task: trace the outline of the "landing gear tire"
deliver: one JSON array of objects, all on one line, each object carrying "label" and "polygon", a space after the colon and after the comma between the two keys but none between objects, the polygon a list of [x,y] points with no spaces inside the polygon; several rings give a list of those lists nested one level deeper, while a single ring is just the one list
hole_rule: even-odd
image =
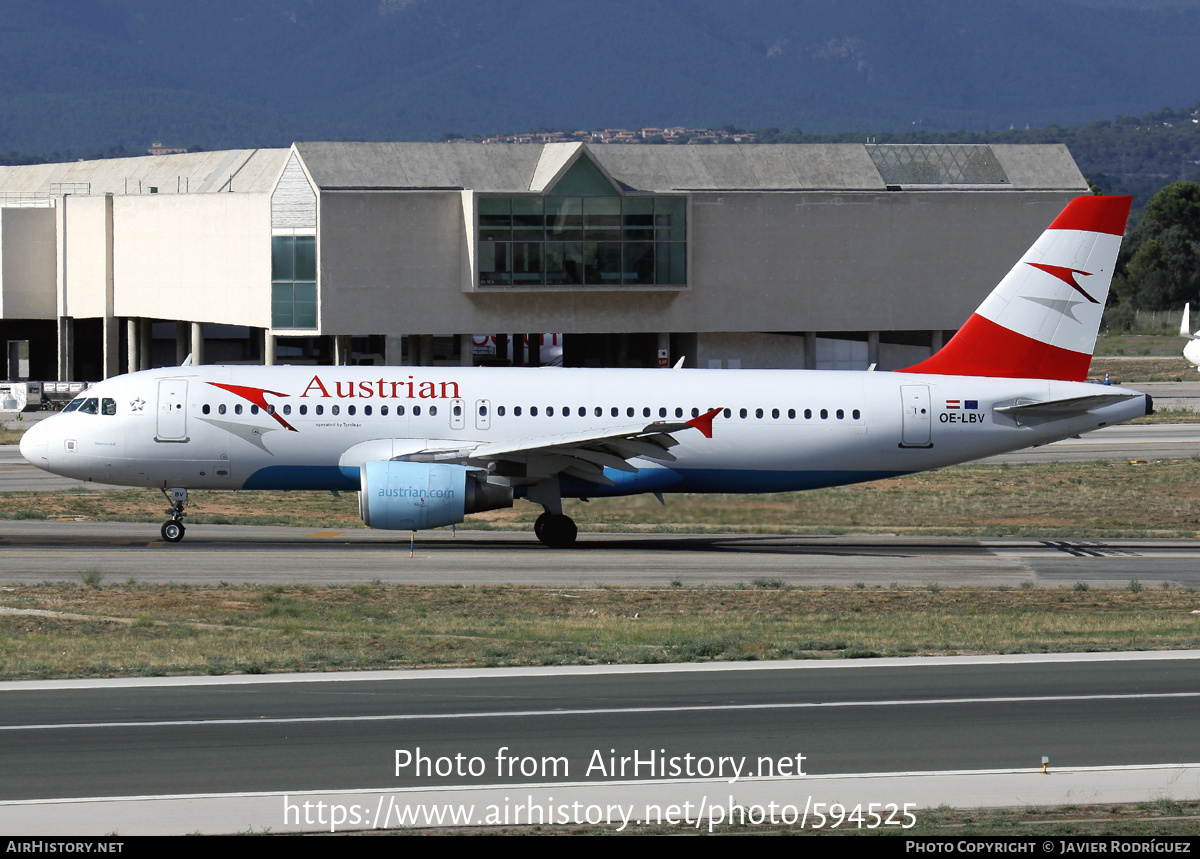
[{"label": "landing gear tire", "polygon": [[570,517],[560,514],[542,514],[548,517],[542,525],[540,533],[535,522],[535,533],[541,542],[551,548],[566,548],[571,546],[575,543],[577,536],[577,526]]},{"label": "landing gear tire", "polygon": [[544,541],[544,531],[547,521],[554,515],[546,511],[539,515],[533,526],[535,534],[539,541]]},{"label": "landing gear tire", "polygon": [[161,526],[160,532],[163,540],[167,542],[175,543],[181,541],[185,534],[185,526],[180,522],[172,520],[165,523]]}]

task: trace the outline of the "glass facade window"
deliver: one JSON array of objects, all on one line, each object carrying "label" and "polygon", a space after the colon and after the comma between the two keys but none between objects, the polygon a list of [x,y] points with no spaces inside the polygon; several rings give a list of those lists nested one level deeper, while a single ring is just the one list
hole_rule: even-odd
[{"label": "glass facade window", "polygon": [[484,286],[537,286],[578,285],[617,286],[686,285],[686,198],[680,197],[551,196],[547,197],[481,197],[478,201],[479,228],[478,239],[480,284]]},{"label": "glass facade window", "polygon": [[317,327],[316,259],[315,236],[273,236],[272,241],[272,327],[278,329],[309,329]]}]

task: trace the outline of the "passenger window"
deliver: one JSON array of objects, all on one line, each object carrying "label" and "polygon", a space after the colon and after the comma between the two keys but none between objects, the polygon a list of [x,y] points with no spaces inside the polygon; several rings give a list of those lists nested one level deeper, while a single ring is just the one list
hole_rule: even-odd
[{"label": "passenger window", "polygon": [[251,405],[250,410],[251,415],[257,415],[259,412],[259,407],[256,405]]},{"label": "passenger window", "polygon": [[340,405],[335,404],[331,408],[331,414],[335,416],[340,415]]},{"label": "passenger window", "polygon": [[[418,404],[418,406],[414,406],[412,412],[414,416],[421,416],[421,408]],[[431,414],[433,413],[431,407]]]},{"label": "passenger window", "polygon": [[691,416],[694,418],[699,416],[700,412],[698,408],[693,408],[691,411]]},{"label": "passenger window", "polygon": [[438,412],[437,405],[430,405],[428,408],[428,414],[431,416],[436,416]]},{"label": "passenger window", "polygon": [[289,405],[284,405],[282,410],[284,415],[290,415],[293,408]]},{"label": "passenger window", "polygon": [[460,417],[462,414],[462,407],[457,404],[453,406],[453,417]]},{"label": "passenger window", "polygon": [[240,404],[235,404],[234,409],[234,413],[237,415],[241,415],[243,411],[243,406]]},{"label": "passenger window", "polygon": [[276,408],[274,405],[268,404],[267,409],[267,413],[273,416],[276,412]]},{"label": "passenger window", "polygon": [[530,408],[530,415],[533,416],[537,416],[538,414],[538,407],[534,406]]},{"label": "passenger window", "polygon": [[206,415],[210,413],[211,409],[210,404],[204,404],[202,407],[202,413]]},{"label": "passenger window", "polygon": [[307,405],[301,405],[299,408],[299,415],[303,416],[307,415],[308,407]]},{"label": "passenger window", "polygon": [[111,416],[116,414],[116,403],[114,399],[108,398],[102,398],[102,415]]},{"label": "passenger window", "polygon": [[836,419],[840,420],[844,419],[844,410],[838,409],[836,412]]},{"label": "passenger window", "polygon": [[773,419],[778,419],[780,415],[779,409],[775,408],[776,409],[772,409],[771,415]]},{"label": "passenger window", "polygon": [[364,407],[364,415],[369,416],[372,414],[372,406],[368,405]]},{"label": "passenger window", "polygon": [[396,414],[398,417],[405,415],[405,406],[399,404],[396,408]]},{"label": "passenger window", "polygon": [[220,404],[218,407],[218,413],[222,415],[226,414],[227,408],[226,404]]},{"label": "passenger window", "polygon": [[514,416],[520,417],[522,413],[522,407],[516,406],[513,411],[514,411]]},{"label": "passenger window", "polygon": [[659,407],[659,417],[664,419],[667,415],[667,409],[664,407]]},{"label": "passenger window", "polygon": [[804,415],[805,419],[811,419],[812,417],[812,410],[810,409],[805,409],[804,411]]},{"label": "passenger window", "polygon": [[791,420],[795,419],[796,413],[795,409],[788,409],[788,419]]},{"label": "passenger window", "polygon": [[743,408],[739,410],[739,416],[743,419],[747,418],[748,414],[747,409]]},{"label": "passenger window", "polygon": [[676,407],[675,412],[675,418],[682,418],[683,414],[683,409],[680,407]]},{"label": "passenger window", "polygon": [[852,418],[855,420],[859,420],[861,416],[860,410],[856,409],[852,411]]},{"label": "passenger window", "polygon": [[820,409],[820,416],[823,421],[828,418],[828,409]]},{"label": "passenger window", "polygon": [[380,409],[381,416],[387,416],[389,412],[389,408],[387,405],[383,405]]},{"label": "passenger window", "polygon": [[586,417],[586,407],[580,406],[578,409],[578,417]]},{"label": "passenger window", "polygon": [[651,409],[648,407],[643,407],[643,417],[648,419],[651,415]]},{"label": "passenger window", "polygon": [[498,407],[497,413],[499,417],[505,417],[506,407],[502,405]]},{"label": "passenger window", "polygon": [[764,412],[762,408],[757,408],[755,414],[756,418],[760,419],[764,417]]},{"label": "passenger window", "polygon": [[347,414],[351,416],[355,415],[356,411],[356,406],[350,405],[347,409]]},{"label": "passenger window", "polygon": [[602,408],[597,405],[594,409],[594,413],[595,417],[601,417],[603,413]]},{"label": "passenger window", "polygon": [[611,417],[615,417],[614,418],[619,416],[619,409],[616,407],[612,407],[611,410]]},{"label": "passenger window", "polygon": [[731,409],[727,408],[726,407],[723,411],[723,416],[727,419],[731,417],[732,413]]},{"label": "passenger window", "polygon": [[316,405],[314,409],[315,415],[320,416],[324,415],[324,409],[323,405]]},{"label": "passenger window", "polygon": [[633,418],[635,414],[635,411],[633,407],[628,407],[627,410],[627,417]]}]

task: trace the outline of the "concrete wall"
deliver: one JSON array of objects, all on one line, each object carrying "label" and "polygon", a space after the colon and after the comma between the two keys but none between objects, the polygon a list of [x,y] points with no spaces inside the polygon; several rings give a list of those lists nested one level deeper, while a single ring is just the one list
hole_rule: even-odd
[{"label": "concrete wall", "polygon": [[63,274],[65,278],[64,305],[59,311],[65,315],[77,318],[105,316],[108,291],[109,249],[107,198],[103,196],[69,196],[60,201],[66,212],[66,230],[60,228],[58,239],[63,250]]},{"label": "concrete wall", "polygon": [[267,327],[270,323],[271,282],[270,199],[267,193],[214,193],[208,194],[148,195],[114,198],[114,250],[115,312],[118,316],[146,317]]},{"label": "concrete wall", "polygon": [[693,195],[689,215],[689,286],[685,289],[558,287],[517,289],[483,287],[465,294],[461,287],[470,275],[466,222],[459,192],[322,192],[319,259],[322,333],[356,333],[536,331],[579,333],[629,332],[834,331],[957,329],[1074,195],[1068,192],[833,192],[707,193]]},{"label": "concrete wall", "polygon": [[55,319],[57,314],[56,285],[57,270],[56,247],[56,208],[0,208],[0,317],[7,319]]},{"label": "concrete wall", "polygon": [[319,265],[319,317],[322,333],[471,333],[475,328],[458,326],[469,323],[470,308],[461,291],[466,261],[463,207],[459,192],[325,192],[320,195]]}]

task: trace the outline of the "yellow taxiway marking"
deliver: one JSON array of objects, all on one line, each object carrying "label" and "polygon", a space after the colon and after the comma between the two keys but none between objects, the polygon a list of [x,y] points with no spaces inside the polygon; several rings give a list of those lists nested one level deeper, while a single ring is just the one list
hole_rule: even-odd
[{"label": "yellow taxiway marking", "polygon": [[345,531],[325,531],[321,532],[316,532],[306,535],[311,538],[314,537],[334,537],[342,535],[346,533]]}]

